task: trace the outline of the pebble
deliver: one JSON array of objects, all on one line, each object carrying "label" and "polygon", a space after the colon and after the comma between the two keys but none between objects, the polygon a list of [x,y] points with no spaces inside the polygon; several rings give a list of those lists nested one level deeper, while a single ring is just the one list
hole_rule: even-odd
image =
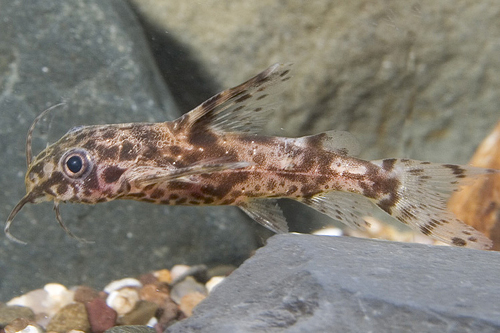
[{"label": "pebble", "polygon": [[193,310],[200,302],[206,298],[206,295],[199,292],[193,292],[183,296],[180,302],[180,310],[189,318],[192,314]]},{"label": "pebble", "polygon": [[73,300],[76,302],[86,303],[91,301],[99,297],[99,292],[92,288],[87,286],[79,286],[75,291]]},{"label": "pebble", "polygon": [[186,273],[189,271],[190,267],[191,266],[185,265],[176,265],[172,267],[170,271],[172,280],[179,280],[181,276],[186,276]]},{"label": "pebble", "polygon": [[160,283],[154,284],[148,284],[141,288],[139,292],[140,298],[142,300],[152,302],[160,306],[162,304],[163,304],[166,298],[169,298],[169,289],[168,285]]},{"label": "pebble", "polygon": [[179,305],[181,300],[185,295],[192,293],[197,292],[204,295],[207,295],[206,287],[202,284],[197,282],[193,277],[190,276],[186,278],[181,282],[177,283],[172,289],[170,293],[170,297]]},{"label": "pebble", "polygon": [[53,331],[61,333],[65,333],[71,330],[77,330],[85,332],[90,332],[90,325],[87,314],[85,306],[83,303],[72,303],[65,306],[58,311],[50,321],[47,327],[47,331]]},{"label": "pebble", "polygon": [[225,279],[225,277],[221,276],[214,276],[205,284],[206,290],[207,288],[208,293],[211,293],[213,289]]},{"label": "pebble", "polygon": [[139,293],[137,289],[129,287],[125,287],[127,288],[122,288],[118,290],[112,290],[106,300],[106,304],[111,308],[115,310],[119,316],[124,315],[132,310],[136,305],[136,304],[140,299]]},{"label": "pebble", "polygon": [[343,234],[343,230],[339,228],[333,227],[327,227],[320,229],[313,232],[314,235],[331,236],[342,236]]},{"label": "pebble", "polygon": [[116,324],[117,316],[117,312],[113,309],[109,307],[103,299],[99,298],[94,298],[94,299],[84,304],[87,312],[89,322],[93,333],[101,333],[112,327]]},{"label": "pebble", "polygon": [[69,290],[63,285],[55,283],[45,284],[44,289],[38,289],[27,293],[21,296],[11,299],[6,305],[17,305],[31,308],[35,314],[45,314],[50,317],[54,315],[63,307],[73,301],[74,292]]},{"label": "pebble", "polygon": [[179,315],[179,307],[172,299],[168,298],[167,298],[164,303],[160,306],[161,314],[159,320],[159,325],[164,329],[175,320],[178,319]]},{"label": "pebble", "polygon": [[134,278],[123,278],[125,279],[116,280],[108,284],[104,289],[105,292],[109,294],[114,291],[116,291],[122,289],[126,287],[135,287],[139,288],[143,286],[142,285],[140,281]]},{"label": "pebble", "polygon": [[12,305],[14,306],[0,306],[0,328],[7,325],[17,318],[21,318],[29,320],[35,320],[35,314],[30,308],[22,306]]},{"label": "pebble", "polygon": [[225,265],[218,265],[208,269],[208,275],[209,277],[220,276],[227,276],[231,274],[237,267],[233,265],[229,265],[227,264]]},{"label": "pebble", "polygon": [[7,333],[18,333],[16,332],[25,333],[43,333],[43,329],[38,325],[35,324],[31,321],[25,318],[18,318],[16,319],[15,319],[9,324],[4,327],[4,332]]},{"label": "pebble", "polygon": [[172,276],[171,272],[167,269],[163,269],[153,273],[153,275],[157,278],[159,282],[163,282],[168,284],[172,283]]},{"label": "pebble", "polygon": [[159,306],[154,303],[146,301],[139,301],[133,310],[118,319],[119,324],[124,325],[145,325],[154,317],[157,310]]}]

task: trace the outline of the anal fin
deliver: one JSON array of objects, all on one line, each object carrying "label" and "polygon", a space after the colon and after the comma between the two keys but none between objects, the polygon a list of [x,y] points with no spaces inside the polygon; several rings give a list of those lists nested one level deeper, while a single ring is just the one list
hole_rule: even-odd
[{"label": "anal fin", "polygon": [[288,233],[288,228],[286,220],[282,212],[275,199],[254,199],[247,202],[242,203],[238,205],[244,212],[257,222],[263,226],[276,233]]}]

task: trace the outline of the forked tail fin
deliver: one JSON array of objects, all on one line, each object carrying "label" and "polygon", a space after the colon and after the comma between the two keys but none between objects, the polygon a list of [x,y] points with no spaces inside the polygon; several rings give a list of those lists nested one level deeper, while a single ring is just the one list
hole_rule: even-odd
[{"label": "forked tail fin", "polygon": [[490,249],[493,242],[480,232],[456,218],[447,208],[447,202],[452,192],[458,190],[460,186],[469,183],[474,177],[484,174],[490,174],[500,172],[495,170],[448,164],[441,164],[403,159],[386,159],[386,160],[371,161],[382,168],[399,181],[395,195],[389,200],[385,198],[380,199],[375,203],[385,211],[411,228],[440,241],[457,246],[479,249]]}]

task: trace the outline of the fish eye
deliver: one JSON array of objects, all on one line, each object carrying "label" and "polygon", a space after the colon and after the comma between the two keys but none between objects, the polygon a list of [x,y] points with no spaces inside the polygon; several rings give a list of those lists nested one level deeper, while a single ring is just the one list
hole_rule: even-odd
[{"label": "fish eye", "polygon": [[88,174],[92,168],[92,162],[90,157],[87,151],[83,149],[74,149],[65,153],[61,159],[62,168],[64,172],[68,177],[73,178],[82,178],[88,175]]}]

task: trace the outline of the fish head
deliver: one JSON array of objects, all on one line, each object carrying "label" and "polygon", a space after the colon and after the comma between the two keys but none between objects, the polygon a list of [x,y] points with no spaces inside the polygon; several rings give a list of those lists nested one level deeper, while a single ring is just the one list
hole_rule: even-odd
[{"label": "fish head", "polygon": [[119,152],[120,146],[117,142],[120,133],[112,124],[103,126],[88,126],[72,129],[57,142],[49,146],[38,155],[29,166],[25,179],[27,193],[36,202],[51,200],[64,202],[95,203],[111,200],[115,196],[124,191],[124,182],[119,178],[127,169],[127,163],[119,160]]},{"label": "fish head", "polygon": [[[127,188],[123,188],[124,183],[118,180],[126,168],[119,168],[111,162],[116,156],[117,147],[113,148],[114,136],[109,134],[104,138],[106,130],[105,126],[87,126],[72,129],[57,141],[43,150],[34,159],[28,158],[29,165],[25,177],[26,194],[14,208],[8,218],[5,230],[10,239],[17,240],[8,233],[9,226],[16,215],[26,203],[38,203],[46,201],[54,201],[58,220],[61,220],[57,208],[60,202],[96,203],[111,200]],[[118,131],[112,130],[115,136]]]}]

